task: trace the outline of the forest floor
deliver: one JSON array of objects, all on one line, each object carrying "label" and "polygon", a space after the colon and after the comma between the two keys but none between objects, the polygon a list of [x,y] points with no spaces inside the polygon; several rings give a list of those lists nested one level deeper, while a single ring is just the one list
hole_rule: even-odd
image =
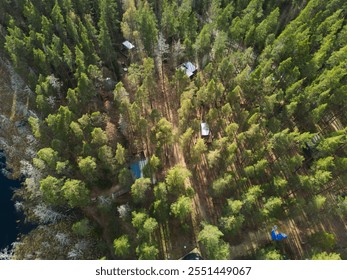
[{"label": "forest floor", "polygon": [[[183,233],[181,227],[173,222],[167,224],[167,226],[162,229],[163,234],[162,238],[165,248],[171,248],[164,253],[164,259],[178,259],[183,256],[196,247],[199,247],[197,240],[198,232],[199,234],[200,222],[203,220],[209,220],[204,210],[209,208],[205,201],[200,198],[204,196],[195,189],[196,193],[193,200],[190,225],[193,230],[190,235],[189,232]],[[156,103],[157,108],[156,109],[161,112],[166,119],[173,125],[174,132],[178,132],[179,121],[177,111],[177,109],[173,108],[173,104],[177,104],[177,100],[175,100],[175,96],[169,90],[162,76],[160,76],[160,83],[163,102]],[[182,149],[177,141],[175,141],[171,148],[167,153],[168,166],[172,167],[176,165],[179,165],[187,168],[187,164]],[[191,179],[187,179],[186,186],[195,186],[195,182]],[[166,238],[170,232],[171,238]],[[168,227],[171,223],[170,231]]]}]

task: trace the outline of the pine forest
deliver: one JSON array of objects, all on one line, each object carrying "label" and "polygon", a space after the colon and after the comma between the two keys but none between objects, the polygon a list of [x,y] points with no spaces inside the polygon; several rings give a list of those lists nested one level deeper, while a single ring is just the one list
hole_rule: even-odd
[{"label": "pine forest", "polygon": [[[181,259],[190,254],[203,259],[265,259],[269,260],[298,259],[347,259],[347,16],[347,2],[342,0],[81,0],[0,0],[0,61],[2,66],[0,82],[7,79],[14,89],[16,81],[22,85],[11,94],[1,93],[0,144],[15,178],[22,178],[22,186],[16,190],[13,198],[16,208],[24,214],[26,223],[33,225],[31,232],[20,234],[11,249],[0,251],[0,258],[23,259]],[[20,101],[23,110],[15,110]],[[20,129],[26,132],[17,136]]]}]

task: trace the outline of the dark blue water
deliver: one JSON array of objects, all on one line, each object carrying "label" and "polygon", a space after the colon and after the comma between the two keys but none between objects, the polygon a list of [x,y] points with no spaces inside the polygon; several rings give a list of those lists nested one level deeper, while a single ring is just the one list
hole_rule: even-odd
[{"label": "dark blue water", "polygon": [[[13,191],[15,188],[19,188],[21,183],[19,180],[10,180],[0,172],[0,250],[6,247],[11,245],[11,243],[15,241],[19,233],[18,223],[16,221],[20,219],[20,215],[16,211],[14,207],[14,202],[12,201]],[[5,159],[3,156],[0,160],[0,171],[5,165]]]}]

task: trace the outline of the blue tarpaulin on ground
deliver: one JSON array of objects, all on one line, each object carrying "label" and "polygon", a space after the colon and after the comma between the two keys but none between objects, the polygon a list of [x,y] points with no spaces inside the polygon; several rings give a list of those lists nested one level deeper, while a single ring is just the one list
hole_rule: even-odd
[{"label": "blue tarpaulin on ground", "polygon": [[271,232],[271,236],[272,240],[276,240],[276,234],[275,230],[272,230]]},{"label": "blue tarpaulin on ground", "polygon": [[278,235],[277,233],[277,240],[280,240],[288,238],[287,237],[287,235],[283,233],[279,233]]},{"label": "blue tarpaulin on ground", "polygon": [[287,238],[287,235],[283,233],[279,233],[275,230],[273,229],[271,232],[271,236],[272,240],[282,240]]}]

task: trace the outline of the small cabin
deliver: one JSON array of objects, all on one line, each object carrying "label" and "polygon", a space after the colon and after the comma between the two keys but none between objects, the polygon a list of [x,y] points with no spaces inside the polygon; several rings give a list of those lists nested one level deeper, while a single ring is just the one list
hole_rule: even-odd
[{"label": "small cabin", "polygon": [[188,61],[189,62],[186,62],[180,65],[178,68],[184,71],[187,76],[187,77],[191,78],[196,74],[197,70],[197,68],[192,62]]},{"label": "small cabin", "polygon": [[132,43],[128,41],[124,41],[122,44],[123,49],[126,50],[131,50],[135,48],[135,47]]},{"label": "small cabin", "polygon": [[[130,55],[132,51],[135,47],[132,43],[128,41],[124,41],[122,44],[120,53],[124,56],[124,58],[120,60],[120,62],[122,66],[124,72],[127,72],[127,65],[129,65],[130,61]],[[124,59],[125,57],[125,61]]]},{"label": "small cabin", "polygon": [[210,132],[209,125],[207,123],[203,122],[201,124],[201,137],[208,137],[210,136]]}]

